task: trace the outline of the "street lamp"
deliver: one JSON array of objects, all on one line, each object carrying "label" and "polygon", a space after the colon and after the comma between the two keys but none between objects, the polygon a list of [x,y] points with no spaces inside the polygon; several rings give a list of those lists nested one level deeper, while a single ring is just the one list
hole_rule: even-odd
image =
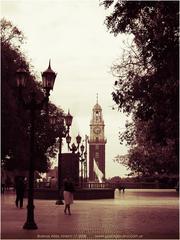
[{"label": "street lamp", "polygon": [[30,110],[30,121],[31,125],[30,132],[30,154],[29,169],[28,190],[28,196],[27,215],[27,219],[23,227],[25,229],[36,229],[38,228],[34,220],[34,206],[33,202],[34,198],[34,149],[35,121],[35,112],[36,110],[40,110],[43,108],[44,104],[48,104],[50,94],[50,90],[53,90],[53,88],[55,80],[57,74],[51,69],[50,62],[47,70],[42,73],[43,88],[45,89],[45,95],[41,102],[37,102],[36,98],[36,94],[37,93],[33,92],[30,93],[31,97],[29,101],[30,102],[25,102],[22,95],[22,90],[26,87],[26,83],[28,78],[28,72],[23,68],[18,69],[16,73],[16,83],[19,90],[19,100],[22,104],[23,106],[26,110]]},{"label": "street lamp", "polygon": [[83,185],[83,164],[85,160],[85,154],[87,153],[84,152],[85,146],[82,144],[80,148],[81,151],[79,155],[79,160],[81,164],[81,172],[80,170],[81,174],[81,179],[80,177],[81,184],[81,188]]},{"label": "street lamp", "polygon": [[[69,134],[70,127],[72,123],[73,117],[68,110],[68,114],[64,116],[60,119],[59,136],[59,147],[58,164],[58,182],[59,198],[56,202],[57,205],[63,205],[62,197],[62,193],[61,186],[62,188],[61,177],[62,171],[61,167],[62,149],[62,139],[70,135]],[[50,118],[51,124],[55,124],[57,123],[57,119],[56,116],[53,116]],[[65,123],[64,125],[64,121],[65,119]]]},{"label": "street lamp", "polygon": [[80,159],[80,155],[79,148],[81,141],[81,136],[78,134],[76,138],[77,145],[74,143],[73,142],[71,146],[70,147],[71,140],[71,136],[68,134],[66,138],[66,141],[68,145],[68,149],[73,153],[71,154],[75,154],[77,150],[78,161]]},{"label": "street lamp", "polygon": [[[83,187],[83,180],[87,181],[87,173],[86,175],[87,169],[87,136],[85,136],[85,146],[82,144],[80,147],[81,152],[79,154],[79,159],[81,166],[81,171],[80,169],[81,175],[81,179],[80,177],[81,183],[81,187]],[[84,140],[83,141],[84,143]]]},{"label": "street lamp", "polygon": [[89,136],[85,135],[85,150],[84,157],[85,155],[84,168],[84,179],[86,183],[87,181],[87,147],[88,137]]},{"label": "street lamp", "polygon": [[70,147],[71,140],[71,136],[68,134],[66,138],[66,141],[68,145],[68,149],[71,151],[73,152],[71,153],[75,153],[78,149],[78,154],[79,152],[79,146],[81,142],[81,136],[78,134],[76,138],[77,145],[76,146],[74,142]]}]

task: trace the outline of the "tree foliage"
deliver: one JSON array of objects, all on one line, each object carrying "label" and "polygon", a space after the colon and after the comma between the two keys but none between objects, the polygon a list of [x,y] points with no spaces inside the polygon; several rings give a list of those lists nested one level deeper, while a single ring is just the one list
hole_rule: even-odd
[{"label": "tree foliage", "polygon": [[113,7],[113,12],[106,18],[105,22],[108,28],[115,36],[122,33],[130,34],[133,36],[133,40],[129,47],[125,50],[124,55],[120,60],[113,65],[112,69],[113,73],[117,78],[114,85],[114,91],[112,94],[114,100],[120,109],[129,114],[131,113],[133,122],[127,125],[126,131],[120,134],[120,141],[126,140],[131,147],[128,164],[132,170],[152,174],[155,172],[178,173],[178,147],[179,139],[178,128],[179,116],[178,98],[179,94],[178,90],[179,46],[178,32],[179,22],[179,1],[112,1],[106,0],[101,3],[107,8]]},{"label": "tree foliage", "polygon": [[[32,73],[30,64],[27,60],[21,49],[22,44],[24,40],[24,36],[22,32],[9,21],[2,19],[1,22],[1,122],[1,137],[2,141],[1,148],[1,157],[3,160],[5,167],[11,170],[16,168],[21,169],[27,169],[30,154],[29,144],[30,146],[30,122],[29,111],[25,110],[18,102],[18,93],[15,81],[15,73],[19,67],[24,67],[29,74],[27,88],[23,92],[23,96],[26,101],[29,101],[29,94],[31,91],[35,91],[38,102],[43,98],[44,94],[40,83],[35,81],[35,77]],[[43,111],[36,111],[35,138],[35,165],[36,169],[42,172],[46,171],[50,165],[49,158],[55,155],[56,149],[54,145],[58,136],[58,130],[51,126]],[[49,102],[48,106],[50,114],[56,114],[59,119],[62,115],[62,110],[57,108],[56,106]],[[9,159],[5,157],[9,155]]]}]

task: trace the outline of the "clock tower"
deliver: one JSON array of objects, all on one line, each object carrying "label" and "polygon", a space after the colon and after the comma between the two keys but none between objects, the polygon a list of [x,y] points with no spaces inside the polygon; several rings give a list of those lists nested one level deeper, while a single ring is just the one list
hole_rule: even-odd
[{"label": "clock tower", "polygon": [[90,181],[94,181],[97,179],[96,175],[94,171],[94,158],[99,168],[100,169],[104,176],[103,176],[105,179],[105,148],[106,140],[104,134],[104,127],[105,127],[103,118],[102,113],[102,109],[100,105],[98,103],[98,98],[97,96],[97,101],[94,107],[93,108],[92,118],[90,122],[90,129],[89,148],[89,179]]}]

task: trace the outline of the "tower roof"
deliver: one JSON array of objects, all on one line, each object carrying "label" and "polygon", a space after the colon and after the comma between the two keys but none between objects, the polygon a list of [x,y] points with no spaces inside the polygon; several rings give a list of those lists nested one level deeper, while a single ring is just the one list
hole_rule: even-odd
[{"label": "tower roof", "polygon": [[96,98],[96,103],[93,108],[93,110],[102,110],[102,109],[98,102],[98,92]]},{"label": "tower roof", "polygon": [[97,103],[96,103],[93,108],[93,110],[102,110],[101,106]]}]

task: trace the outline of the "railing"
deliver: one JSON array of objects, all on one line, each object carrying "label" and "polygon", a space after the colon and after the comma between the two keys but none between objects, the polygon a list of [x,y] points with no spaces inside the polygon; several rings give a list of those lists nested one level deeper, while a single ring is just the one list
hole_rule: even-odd
[{"label": "railing", "polygon": [[[94,189],[101,188],[115,188],[110,185],[112,184],[106,183],[90,182],[84,182],[82,185],[83,188],[93,189],[94,187]],[[35,183],[35,188],[53,188],[51,183],[49,182],[38,182],[40,183]],[[56,186],[53,187],[55,188],[58,186],[54,187]],[[81,186],[81,185],[82,184],[78,185]]]},{"label": "railing", "polygon": [[88,188],[92,189],[95,188],[95,189],[100,188],[111,188],[115,189],[117,188],[121,189],[124,188],[124,184],[118,184],[105,182],[101,183],[95,182],[87,182],[83,183],[83,188]]},{"label": "railing", "polygon": [[98,183],[94,182],[84,182],[83,184],[83,188],[91,188],[89,189],[96,188],[107,188],[110,186],[107,186],[107,183],[100,183],[96,182]]},{"label": "railing", "polygon": [[122,190],[126,188],[137,189],[135,188],[139,189],[148,188],[146,189],[151,188],[157,188],[160,186],[157,183],[153,182],[152,183],[144,182],[133,183],[129,182],[115,183],[110,183],[106,182],[102,183],[90,182],[85,182],[87,183],[83,183],[83,188],[91,188],[89,189],[98,188],[109,188]]},{"label": "railing", "polygon": [[[79,188],[94,189],[102,189],[107,188],[123,190],[123,188],[128,189],[148,189],[169,188],[173,188],[173,186],[167,185],[163,186],[160,184],[156,182],[130,182],[114,183],[102,182],[104,183],[94,182],[84,182],[81,184],[79,184]],[[54,185],[49,182],[41,182],[39,183],[35,183],[35,188],[43,188],[56,189],[58,185]],[[78,184],[77,186],[74,187],[78,187]]]}]

